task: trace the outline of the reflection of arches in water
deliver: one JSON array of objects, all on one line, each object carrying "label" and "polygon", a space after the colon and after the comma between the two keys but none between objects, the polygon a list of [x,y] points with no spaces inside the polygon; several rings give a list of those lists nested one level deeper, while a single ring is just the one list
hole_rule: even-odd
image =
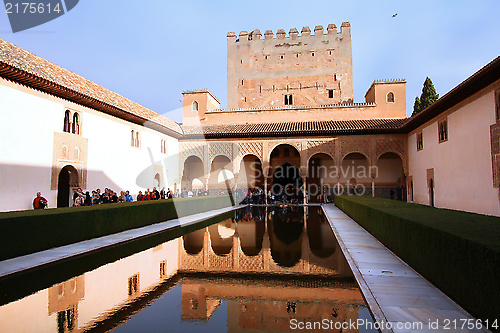
[{"label": "reflection of arches in water", "polygon": [[312,253],[316,256],[320,258],[326,258],[334,254],[336,247],[337,242],[334,235],[331,231],[331,228],[321,210],[311,209],[309,212],[307,226],[307,233],[309,241],[309,247]]},{"label": "reflection of arches in water", "polygon": [[184,248],[187,253],[192,255],[200,253],[203,248],[204,235],[205,231],[204,229],[200,229],[190,233],[183,236],[183,240]]},{"label": "reflection of arches in water", "polygon": [[226,255],[230,253],[233,245],[233,238],[235,231],[236,225],[229,219],[220,223],[209,226],[208,228],[210,235],[211,247],[215,254],[220,255]]},{"label": "reflection of arches in water", "polygon": [[271,255],[274,262],[280,266],[285,267],[292,267],[296,265],[300,261],[302,254],[300,245],[297,249],[288,249],[284,250],[280,249],[276,249],[273,247],[271,247]]},{"label": "reflection of arches in water", "polygon": [[[262,248],[263,241],[265,230],[265,223],[254,220],[256,219],[252,219],[247,221],[238,223],[237,227],[240,240],[240,245],[242,250],[245,255],[250,256],[254,256],[259,254]],[[253,214],[253,216],[258,216],[260,215]],[[262,206],[257,208],[263,208]]]},{"label": "reflection of arches in water", "polygon": [[303,225],[304,207],[288,207],[284,208],[279,208],[273,209],[274,213],[271,218],[272,226],[272,231],[277,238],[284,243],[288,245],[296,241],[301,237],[303,230],[304,223]]},{"label": "reflection of arches in water", "polygon": [[302,247],[303,219],[303,207],[296,207],[292,208],[288,207],[286,208],[279,208],[271,209],[271,216],[270,223],[268,224],[270,239],[271,251],[271,255],[275,263],[283,267],[293,267],[298,263],[302,255]]},{"label": "reflection of arches in water", "polygon": [[71,202],[70,198],[71,194],[70,191],[70,187],[78,187],[79,183],[78,178],[79,180],[78,172],[74,166],[70,165],[66,165],[66,166],[62,168],[59,174],[58,179],[57,205],[57,207],[69,207]]}]

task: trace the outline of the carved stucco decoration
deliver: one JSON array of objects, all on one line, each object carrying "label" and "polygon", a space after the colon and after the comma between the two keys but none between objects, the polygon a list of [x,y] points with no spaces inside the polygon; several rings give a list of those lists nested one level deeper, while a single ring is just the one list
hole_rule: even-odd
[{"label": "carved stucco decoration", "polygon": [[358,152],[364,154],[368,159],[370,162],[371,141],[367,139],[357,139],[353,140],[342,140],[340,143],[341,159],[346,158],[344,157],[350,153]]},{"label": "carved stucco decoration", "polygon": [[376,155],[377,159],[383,154],[389,152],[397,153],[404,161],[405,153],[406,141],[402,139],[384,139],[382,140],[377,140],[376,143]]},{"label": "carved stucco decoration", "polygon": [[314,155],[320,153],[326,154],[333,158],[334,160],[335,154],[335,144],[336,140],[309,140],[311,141],[307,141],[306,157],[308,159]]},{"label": "carved stucco decoration", "polygon": [[224,156],[231,160],[233,159],[233,145],[234,144],[225,142],[226,143],[210,143],[209,146],[209,156],[211,162],[214,158],[220,155]]},{"label": "carved stucco decoration", "polygon": [[272,152],[277,146],[282,145],[289,145],[295,148],[296,148],[299,153],[302,153],[302,144],[301,146],[302,141],[300,140],[286,140],[282,141],[272,141],[268,142],[268,149],[267,158],[269,161]]},{"label": "carved stucco decoration", "polygon": [[204,157],[205,148],[205,144],[203,143],[182,143],[181,148],[182,164],[183,166],[185,162],[188,157],[193,156],[199,157],[201,161],[205,164]]},{"label": "carved stucco decoration", "polygon": [[262,142],[242,142],[244,143],[239,143],[239,155],[242,159],[245,155],[253,155],[257,156],[262,162],[263,152],[263,146]]}]

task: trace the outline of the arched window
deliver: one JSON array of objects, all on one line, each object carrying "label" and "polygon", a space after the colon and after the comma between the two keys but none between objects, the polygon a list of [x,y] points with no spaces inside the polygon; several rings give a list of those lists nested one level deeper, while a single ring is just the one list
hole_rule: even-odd
[{"label": "arched window", "polygon": [[135,131],[133,130],[131,130],[131,146],[135,146]]},{"label": "arched window", "polygon": [[394,103],[395,101],[394,93],[393,92],[389,92],[387,95],[387,103]]},{"label": "arched window", "polygon": [[70,122],[71,114],[69,110],[66,110],[65,113],[64,120],[64,124],[63,131],[66,132],[70,133],[71,126],[69,125],[71,124]]},{"label": "arched window", "polygon": [[198,102],[196,101],[195,100],[192,104],[192,111],[197,112],[198,112],[199,108]]},{"label": "arched window", "polygon": [[78,113],[75,112],[73,116],[72,131],[73,134],[80,134],[80,130],[79,117]]},{"label": "arched window", "polygon": [[167,141],[165,140],[161,140],[161,153],[163,154],[167,154]]},{"label": "arched window", "polygon": [[136,145],[134,146],[139,148],[140,146],[140,139],[139,132],[136,132],[135,144]]}]

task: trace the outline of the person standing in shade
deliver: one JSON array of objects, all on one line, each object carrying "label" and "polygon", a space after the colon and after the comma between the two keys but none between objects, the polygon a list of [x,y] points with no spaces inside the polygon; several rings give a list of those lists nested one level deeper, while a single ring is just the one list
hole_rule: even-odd
[{"label": "person standing in shade", "polygon": [[397,199],[398,201],[402,201],[403,199],[403,187],[400,183],[397,187],[396,191]]}]

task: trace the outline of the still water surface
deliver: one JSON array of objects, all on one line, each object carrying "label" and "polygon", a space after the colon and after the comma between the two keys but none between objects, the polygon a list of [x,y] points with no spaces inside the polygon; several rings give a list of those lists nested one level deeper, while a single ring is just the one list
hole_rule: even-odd
[{"label": "still water surface", "polygon": [[[0,332],[186,332],[294,332],[292,322],[299,323],[328,321],[334,322],[372,320],[346,261],[320,207],[247,207],[221,217],[217,223],[199,223],[198,229],[175,238],[170,234],[155,237],[150,248],[129,254],[140,246],[132,244],[122,245],[119,250],[126,254],[115,260],[116,253],[107,252],[81,259],[68,268],[51,267],[48,276],[34,274],[0,286],[9,291],[0,289]],[[47,284],[48,288],[38,290],[33,286]],[[340,331],[336,330],[302,330],[307,331]],[[81,267],[92,267],[87,272]]]}]

